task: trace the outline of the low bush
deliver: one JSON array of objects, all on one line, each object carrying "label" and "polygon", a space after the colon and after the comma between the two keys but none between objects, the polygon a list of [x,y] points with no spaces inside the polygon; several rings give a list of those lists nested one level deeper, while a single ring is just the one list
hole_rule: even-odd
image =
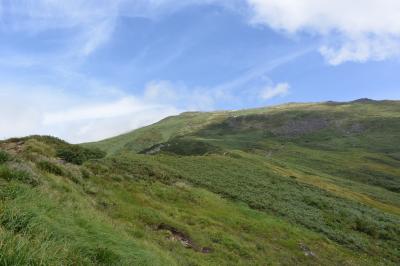
[{"label": "low bush", "polygon": [[39,169],[49,173],[57,175],[62,176],[64,173],[63,169],[54,163],[49,161],[41,161],[37,163],[37,166]]},{"label": "low bush", "polygon": [[7,162],[10,158],[9,154],[2,150],[0,150],[0,164]]},{"label": "low bush", "polygon": [[353,227],[354,230],[364,233],[376,238],[377,237],[379,236],[379,227],[372,221],[368,218],[364,217],[357,217],[355,220],[355,224]]},{"label": "low bush", "polygon": [[79,165],[83,164],[86,161],[93,159],[100,159],[105,157],[106,153],[103,151],[97,148],[85,148],[75,145],[66,145],[57,149],[57,156],[67,162]]},{"label": "low bush", "polygon": [[171,141],[164,143],[156,145],[148,149],[144,150],[139,153],[144,154],[156,154],[160,152],[172,153],[173,154],[185,156],[189,156],[204,155],[219,152],[221,149],[208,143],[200,141],[188,139],[178,138]]}]

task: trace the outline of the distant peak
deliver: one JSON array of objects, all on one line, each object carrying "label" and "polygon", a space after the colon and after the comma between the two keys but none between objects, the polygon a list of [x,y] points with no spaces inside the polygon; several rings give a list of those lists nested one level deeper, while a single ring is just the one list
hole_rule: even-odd
[{"label": "distant peak", "polygon": [[352,101],[352,103],[372,103],[377,101],[367,98],[362,98]]}]

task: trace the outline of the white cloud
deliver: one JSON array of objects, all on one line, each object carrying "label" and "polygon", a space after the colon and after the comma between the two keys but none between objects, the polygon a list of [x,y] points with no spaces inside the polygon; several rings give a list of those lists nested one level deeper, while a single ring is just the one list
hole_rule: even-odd
[{"label": "white cloud", "polygon": [[175,115],[182,112],[171,105],[160,105],[152,103],[148,103],[140,99],[134,99],[132,96],[127,98],[117,99],[116,101],[94,105],[76,106],[66,111],[58,111],[54,113],[44,113],[42,117],[43,125],[55,132],[59,132],[57,135],[73,142],[83,142],[99,140],[115,136],[132,130],[141,127],[154,123],[168,116]]},{"label": "white cloud", "polygon": [[146,99],[153,100],[155,99],[160,100],[174,101],[178,99],[179,97],[177,90],[182,89],[182,85],[175,85],[168,81],[162,80],[160,81],[152,81],[147,84],[144,91],[144,96]]},{"label": "white cloud", "polygon": [[[321,35],[326,43],[321,45],[321,54],[332,64],[338,64],[348,61],[363,62],[369,60],[383,60],[400,55],[400,21],[398,17],[400,10],[400,1],[394,0],[276,0],[191,0],[184,1],[168,0],[82,0],[65,1],[44,0],[20,0],[7,2],[7,6],[0,2],[0,16],[7,16],[7,23],[3,23],[2,29],[38,32],[49,29],[71,29],[77,32],[75,43],[71,45],[70,54],[81,56],[88,56],[111,38],[117,21],[120,16],[141,16],[154,19],[191,5],[201,5],[212,4],[219,5],[242,14],[245,6],[253,11],[252,22],[258,24],[265,24],[277,30],[292,34],[299,32],[305,32],[315,35]],[[336,41],[332,43],[332,36]]]},{"label": "white cloud", "polygon": [[96,104],[88,104],[77,106],[75,106],[70,109],[66,110],[47,113],[44,113],[43,123],[47,125],[56,124],[74,121],[91,120],[97,119],[112,118],[122,116],[133,113],[143,111],[160,108],[162,106],[147,103],[145,104],[139,100],[131,96],[132,97],[125,97],[118,99],[114,101]]},{"label": "white cloud", "polygon": [[[321,47],[321,54],[332,64],[336,65],[348,61],[363,62],[369,60],[383,60],[400,55],[400,21],[397,17],[400,13],[400,1],[396,0],[324,0],[247,0],[254,12],[253,23],[265,24],[275,29],[290,33],[305,32],[323,36],[327,43]],[[336,39],[336,46],[331,42],[332,38]]]},{"label": "white cloud", "polygon": [[175,83],[165,80],[149,82],[140,94],[133,95],[124,93],[116,87],[102,87],[102,84],[79,77],[83,83],[89,85],[87,93],[76,94],[73,90],[66,90],[51,88],[29,87],[17,87],[4,84],[0,84],[0,139],[12,137],[19,137],[36,134],[57,136],[70,142],[75,143],[94,141],[118,135],[140,127],[154,123],[168,116],[175,115],[188,110],[213,110],[216,99],[213,90],[202,88],[190,88],[182,83]]},{"label": "white cloud", "polygon": [[272,87],[270,86],[268,86],[262,90],[261,89],[260,96],[263,100],[268,100],[279,96],[281,97],[285,96],[289,93],[290,85],[287,83],[280,83]]},{"label": "white cloud", "polygon": [[183,111],[176,108],[171,105],[158,103],[156,99],[150,101],[141,97],[136,97],[129,95],[117,96],[111,92],[109,99],[94,104],[92,97],[81,96],[77,100],[77,96],[53,89],[31,88],[18,88],[1,86],[0,91],[0,139],[12,137],[20,137],[33,134],[41,134],[57,136],[73,143],[92,141],[114,136],[158,121],[168,116],[177,114]]},{"label": "white cloud", "polygon": [[214,108],[215,103],[217,99],[214,89],[198,87],[189,87],[184,84],[185,83],[179,82],[174,83],[169,81],[163,80],[156,80],[148,83],[145,88],[143,96],[145,100],[152,101],[156,101],[163,104],[169,104],[177,106],[181,109],[186,110],[210,110]]},{"label": "white cloud", "polygon": [[400,54],[400,39],[398,40],[394,38],[384,36],[382,37],[375,37],[362,36],[354,38],[350,37],[343,41],[340,47],[332,47],[327,45],[323,45],[320,49],[320,53],[324,56],[329,63],[333,65],[338,65],[344,62],[348,61],[361,62],[365,62],[369,60],[381,61],[393,57],[398,57]]}]

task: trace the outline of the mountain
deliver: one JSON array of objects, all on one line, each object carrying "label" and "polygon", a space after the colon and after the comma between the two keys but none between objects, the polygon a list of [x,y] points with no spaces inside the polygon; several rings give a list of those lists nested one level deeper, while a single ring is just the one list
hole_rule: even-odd
[{"label": "mountain", "polygon": [[78,145],[72,145],[53,137],[36,136],[0,141],[0,264],[11,265],[239,265],[399,265],[400,258],[400,102],[362,99],[351,102],[294,103],[273,107],[235,111],[207,112],[191,112],[167,118],[155,124],[103,141]]}]

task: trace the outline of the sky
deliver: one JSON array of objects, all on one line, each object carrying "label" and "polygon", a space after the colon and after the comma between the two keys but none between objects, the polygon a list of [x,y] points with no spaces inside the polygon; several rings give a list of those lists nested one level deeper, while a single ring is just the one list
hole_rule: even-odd
[{"label": "sky", "polygon": [[0,0],[0,139],[36,134],[53,135],[74,143],[94,141],[117,135],[155,122],[165,117],[187,111],[232,110],[268,106],[290,102],[348,101],[360,98],[385,99],[400,99],[400,0],[150,0]]}]

